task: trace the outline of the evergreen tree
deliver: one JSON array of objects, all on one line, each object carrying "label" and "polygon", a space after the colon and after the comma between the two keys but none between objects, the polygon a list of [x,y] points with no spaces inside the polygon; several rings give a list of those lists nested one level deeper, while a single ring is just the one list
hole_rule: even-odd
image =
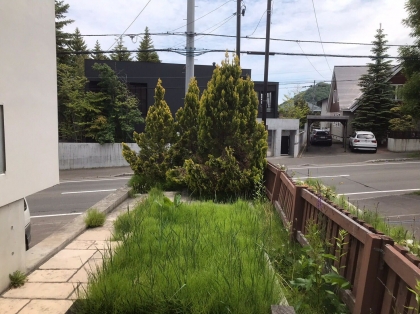
[{"label": "evergreen tree", "polygon": [[148,190],[152,187],[159,185],[164,185],[166,181],[166,173],[170,167],[167,158],[170,145],[173,141],[174,135],[174,121],[168,105],[164,99],[165,90],[161,84],[160,78],[155,89],[155,102],[149,109],[146,118],[146,123],[145,132],[139,134],[134,131],[134,138],[140,149],[139,154],[131,150],[127,145],[123,144],[123,155],[133,170],[136,176],[142,183],[142,189]]},{"label": "evergreen tree", "polygon": [[191,158],[198,151],[198,127],[199,97],[200,91],[198,87],[196,79],[192,78],[189,85],[188,91],[184,100],[184,107],[181,107],[176,113],[175,132],[176,136],[173,144],[171,147],[170,153],[173,165],[178,166],[183,166],[185,160]]},{"label": "evergreen tree", "polygon": [[405,6],[409,17],[403,20],[403,24],[412,29],[410,35],[414,40],[414,46],[404,46],[399,49],[399,53],[402,60],[404,74],[407,80],[402,90],[403,102],[401,108],[402,115],[411,115],[415,120],[420,120],[420,40],[420,1],[416,0],[407,0]]},{"label": "evergreen tree", "polygon": [[254,83],[248,78],[244,79],[240,76],[242,72],[237,57],[231,64],[227,55],[221,66],[217,66],[201,98],[198,119],[198,153],[194,158],[187,160],[184,165],[186,171],[184,180],[190,190],[201,195],[209,197],[233,197],[241,195],[250,196],[259,182],[263,179],[263,172],[266,164],[267,140],[267,133],[263,124],[257,122],[258,99],[254,89]]},{"label": "evergreen tree", "polygon": [[71,65],[75,66],[76,67],[78,76],[84,76],[84,60],[89,58],[89,54],[78,54],[80,53],[88,51],[87,45],[86,44],[78,28],[76,28],[74,33],[72,35],[71,42],[70,40],[69,47],[71,52],[73,52],[73,53],[70,59]]},{"label": "evergreen tree", "polygon": [[101,106],[101,112],[95,119],[90,126],[90,131],[88,135],[100,143],[110,143],[128,141],[132,141],[132,135],[136,124],[143,122],[140,111],[138,108],[138,99],[130,93],[125,83],[121,81],[112,69],[107,64],[94,64],[93,69],[99,72],[100,81],[98,85],[101,89],[101,93],[97,93],[96,102]]},{"label": "evergreen tree", "polygon": [[367,74],[361,76],[359,83],[361,89],[362,95],[358,100],[360,104],[355,113],[355,118],[352,123],[354,130],[364,130],[373,132],[379,141],[386,139],[389,126],[389,122],[393,117],[391,110],[394,106],[394,93],[391,84],[387,79],[392,75],[392,67],[389,60],[384,59],[389,56],[385,52],[389,49],[385,45],[387,41],[382,29],[378,29],[373,42],[373,47],[371,50],[375,57],[371,60],[375,61],[368,64],[368,69]]},{"label": "evergreen tree", "polygon": [[74,22],[74,20],[66,19],[66,14],[68,13],[69,5],[64,3],[64,1],[55,0],[55,19],[56,39],[56,43],[57,63],[61,63],[68,64],[70,61],[70,55],[66,54],[59,54],[65,52],[69,52],[69,47],[72,35],[63,31],[63,27]]},{"label": "evergreen tree", "polygon": [[150,62],[160,63],[161,62],[157,53],[158,52],[152,51],[145,51],[148,50],[154,49],[154,47],[153,42],[150,35],[148,27],[146,27],[144,36],[141,42],[140,43],[137,54],[137,61]]},{"label": "evergreen tree", "polygon": [[92,59],[97,60],[109,60],[108,56],[103,53],[99,41],[97,40],[90,56],[91,56]]},{"label": "evergreen tree", "polygon": [[116,51],[110,55],[110,59],[112,60],[119,61],[132,61],[131,54],[130,52],[127,52],[127,48],[123,45],[123,41],[121,37],[118,41],[118,42],[114,49]]}]

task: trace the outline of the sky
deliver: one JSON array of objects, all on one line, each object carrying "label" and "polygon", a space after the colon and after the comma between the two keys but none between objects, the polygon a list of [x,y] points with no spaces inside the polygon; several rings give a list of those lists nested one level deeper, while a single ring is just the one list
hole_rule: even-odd
[{"label": "sky", "polygon": [[[413,44],[410,31],[401,21],[408,16],[404,8],[405,0],[272,0],[270,52],[302,53],[353,55],[370,56],[372,46],[353,44],[304,43],[298,41],[321,41],[356,43],[371,43],[380,25],[387,36],[388,44],[397,45]],[[151,36],[156,49],[176,48],[184,49],[188,0],[64,0],[70,7],[66,17],[75,21],[66,27],[64,31],[73,32],[77,26],[83,35],[112,35],[110,36],[84,36],[89,49],[93,48],[97,39],[104,51],[110,49],[118,37],[127,29],[126,34],[142,34],[147,26],[152,33],[164,34]],[[371,59],[361,58],[287,56],[274,55],[269,58],[268,81],[279,82],[279,104],[287,96],[306,89],[315,82],[331,82],[333,66],[364,65]],[[195,33],[236,36],[236,0],[195,0]],[[267,0],[243,0],[246,7],[245,16],[241,17],[241,36],[266,38]],[[213,36],[195,36],[195,49],[236,50],[236,38]],[[241,53],[241,68],[251,69],[251,78],[255,81],[264,81],[264,56]],[[214,62],[219,64],[225,57],[223,52],[213,52],[196,56],[195,64],[210,65]],[[265,51],[265,40],[242,38],[241,43],[241,51]],[[162,63],[174,63],[185,64],[185,56],[172,52],[158,52]],[[143,35],[129,37],[123,35],[124,45],[130,50],[137,49]],[[387,53],[391,56],[398,56],[398,47],[390,47]],[[178,33],[181,35],[168,35],[168,33]],[[282,41],[277,39],[285,39],[294,41]],[[166,79],[162,77],[163,87]]]}]

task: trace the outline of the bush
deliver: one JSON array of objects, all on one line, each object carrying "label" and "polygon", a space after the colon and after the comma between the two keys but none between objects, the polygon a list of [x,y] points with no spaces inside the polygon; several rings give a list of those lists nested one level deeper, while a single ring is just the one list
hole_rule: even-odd
[{"label": "bush", "polygon": [[103,225],[105,222],[106,218],[106,214],[98,211],[98,210],[94,208],[90,208],[87,212],[84,221],[87,227],[89,228],[93,228],[103,226]]}]

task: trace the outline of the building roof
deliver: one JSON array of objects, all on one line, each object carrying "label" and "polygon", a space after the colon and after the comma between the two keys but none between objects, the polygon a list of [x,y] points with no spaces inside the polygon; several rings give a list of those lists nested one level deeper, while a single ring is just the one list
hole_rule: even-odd
[{"label": "building roof", "polygon": [[360,88],[358,85],[359,79],[362,75],[367,73],[368,66],[334,66],[334,73],[337,86],[337,94],[340,107],[340,111],[344,110],[348,110],[360,93]]},{"label": "building roof", "polygon": [[[349,110],[352,112],[353,112],[360,106],[359,99],[362,95],[362,94],[359,90],[359,93],[353,100],[349,108],[347,109]],[[391,74],[386,81],[388,81],[394,77],[396,75],[402,70],[402,65],[400,64],[392,67],[392,72]]]}]

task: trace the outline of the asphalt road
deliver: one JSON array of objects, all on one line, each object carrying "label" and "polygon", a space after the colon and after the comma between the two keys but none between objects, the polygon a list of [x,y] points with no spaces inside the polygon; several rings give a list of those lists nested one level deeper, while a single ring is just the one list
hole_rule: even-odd
[{"label": "asphalt road", "polygon": [[31,214],[32,236],[30,247],[35,245],[52,233],[91,207],[106,196],[127,183],[129,177],[110,177],[106,178],[97,178],[69,180],[62,181],[57,185],[27,197],[27,199]]}]

